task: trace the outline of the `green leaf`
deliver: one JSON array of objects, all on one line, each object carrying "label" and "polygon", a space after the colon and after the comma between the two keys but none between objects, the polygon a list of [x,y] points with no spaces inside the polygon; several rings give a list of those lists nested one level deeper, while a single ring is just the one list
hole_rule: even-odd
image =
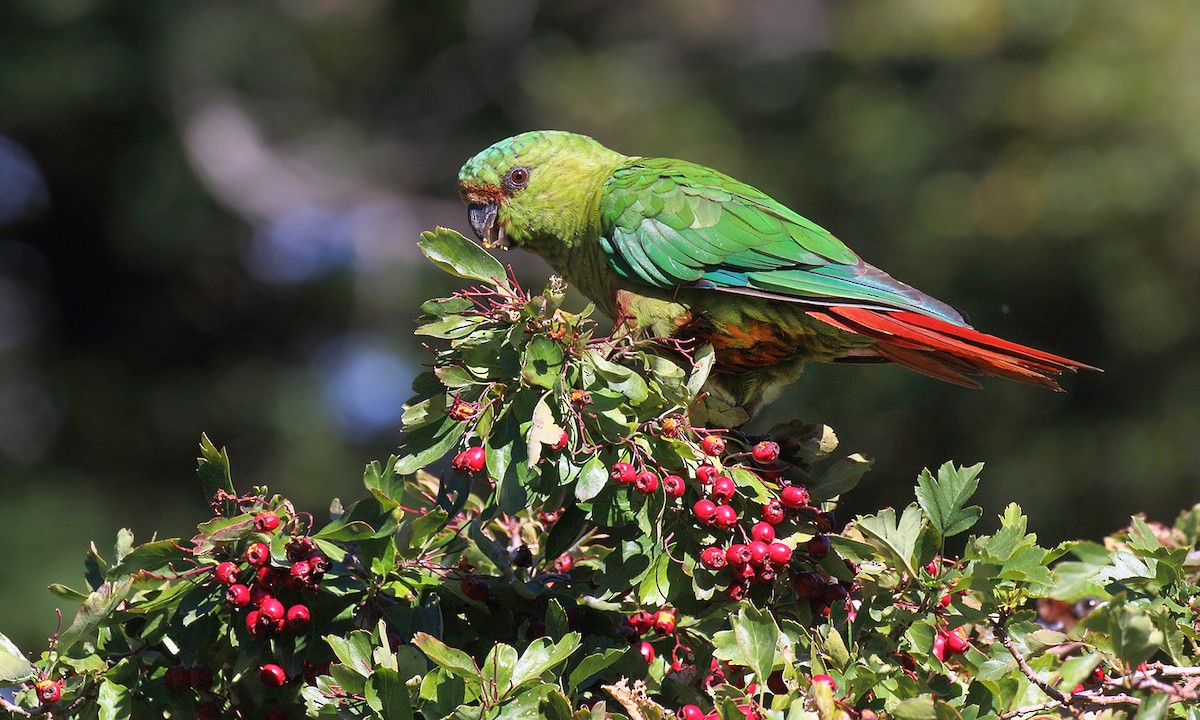
[{"label": "green leaf", "polygon": [[917,573],[914,566],[914,553],[921,530],[922,514],[916,504],[910,504],[897,521],[894,508],[886,508],[877,515],[859,518],[856,525],[867,537],[875,541],[878,547],[900,564],[911,577],[916,577]]},{"label": "green leaf", "polygon": [[965,531],[975,524],[982,515],[981,507],[965,505],[978,487],[978,477],[983,468],[983,463],[963,468],[956,468],[948,462],[939,467],[936,480],[927,468],[918,476],[917,499],[935,529],[945,538]]},{"label": "green leaf", "polygon": [[413,473],[445,455],[459,440],[465,433],[467,426],[446,416],[440,424],[430,424],[405,434],[404,448],[405,453],[395,464],[394,471],[402,476]]},{"label": "green leaf", "polygon": [[16,684],[23,681],[32,676],[34,669],[14,643],[0,632],[0,683],[9,684]]},{"label": "green leaf", "polygon": [[1114,652],[1133,667],[1150,659],[1161,647],[1164,641],[1164,634],[1154,626],[1151,617],[1141,609],[1125,605],[1121,605],[1111,610],[1110,623],[1110,635]]},{"label": "green leaf", "polygon": [[365,631],[353,631],[345,638],[328,634],[324,638],[334,652],[339,662],[351,670],[364,677],[369,676],[372,672],[374,665],[370,634]]},{"label": "green leaf", "polygon": [[692,358],[693,368],[686,385],[689,394],[694,397],[699,395],[715,362],[715,351],[711,345],[705,345],[696,351]]},{"label": "green leaf", "polygon": [[178,547],[179,539],[169,539],[150,542],[137,547],[126,553],[120,562],[109,571],[109,576],[115,578],[126,576],[142,570],[156,570],[162,568],[172,561],[184,559],[185,553]]},{"label": "green leaf", "polygon": [[422,632],[414,634],[412,642],[433,662],[439,666],[474,685],[479,683],[481,674],[473,659],[463,651],[448,646],[437,638]]},{"label": "green leaf", "polygon": [[929,695],[922,695],[903,701],[892,709],[891,715],[899,720],[962,720],[962,717],[956,709],[948,703]]},{"label": "green leaf", "polygon": [[483,679],[489,682],[496,690],[499,697],[507,695],[510,689],[510,684],[518,658],[517,652],[513,647],[503,643],[496,643],[486,657],[481,668]]},{"label": "green leaf", "polygon": [[578,649],[581,637],[579,633],[573,631],[551,646],[550,640],[544,637],[534,640],[525,651],[517,662],[512,674],[512,687],[516,688],[539,677],[552,667],[565,660]]},{"label": "green leaf", "polygon": [[629,653],[629,649],[611,648],[600,653],[596,653],[586,656],[569,675],[567,689],[572,692],[577,692],[589,679],[611,666],[624,656]]},{"label": "green leaf", "polygon": [[809,489],[813,501],[824,501],[840,495],[855,487],[861,479],[871,468],[873,461],[860,454],[856,453],[840,460],[825,471],[822,475]]},{"label": "green leaf", "polygon": [[1170,695],[1163,693],[1155,693],[1144,699],[1138,709],[1136,716],[1136,720],[1164,720],[1167,716],[1168,706],[1172,703],[1173,699]]},{"label": "green leaf", "polygon": [[738,649],[747,666],[753,671],[761,684],[769,676],[773,665],[776,648],[779,638],[779,629],[770,610],[761,610],[749,604],[743,606],[731,620],[732,628]]},{"label": "green leaf", "polygon": [[381,704],[381,715],[384,720],[412,720],[413,716],[410,696],[407,687],[396,670],[384,667],[378,667],[371,679]]},{"label": "green leaf", "polygon": [[201,455],[198,459],[198,474],[206,499],[213,498],[220,489],[228,493],[234,493],[228,456],[224,448],[218,450],[206,435],[202,435],[200,447]]},{"label": "green leaf", "polygon": [[1069,658],[1063,662],[1058,671],[1060,679],[1058,686],[1060,690],[1069,691],[1089,677],[1101,661],[1101,657],[1096,653],[1088,653],[1088,654]]},{"label": "green leaf", "polygon": [[521,373],[524,380],[528,383],[548,389],[553,389],[558,381],[561,373],[564,358],[562,345],[545,335],[535,335],[525,349],[524,360]]},{"label": "green leaf", "polygon": [[506,274],[502,265],[482,248],[456,231],[438,226],[433,232],[426,231],[421,234],[418,245],[423,254],[432,262],[444,271],[465,279],[474,280],[509,288]]},{"label": "green leaf", "polygon": [[575,486],[575,497],[582,502],[590,501],[603,490],[609,480],[610,475],[608,470],[599,455],[593,455],[584,465]]},{"label": "green leaf", "polygon": [[104,678],[101,681],[97,699],[99,714],[99,720],[125,720],[131,717],[132,709],[132,698],[128,688]]},{"label": "green leaf", "polygon": [[80,607],[71,625],[63,632],[58,641],[58,651],[65,652],[82,640],[109,618],[131,592],[132,581],[127,578],[116,582],[104,585],[102,589],[92,592]]}]

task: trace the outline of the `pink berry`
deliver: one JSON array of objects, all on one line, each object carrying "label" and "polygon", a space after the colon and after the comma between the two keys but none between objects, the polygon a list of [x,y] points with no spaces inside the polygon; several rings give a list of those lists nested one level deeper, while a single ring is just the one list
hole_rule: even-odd
[{"label": "pink berry", "polygon": [[811,682],[815,684],[818,683],[828,684],[835,692],[837,688],[837,683],[832,677],[826,674],[817,674],[812,676]]},{"label": "pink berry", "polygon": [[709,499],[700,499],[693,506],[693,513],[697,520],[703,524],[713,524],[717,515],[717,505]]},{"label": "pink berry", "polygon": [[659,483],[659,479],[656,473],[650,470],[646,470],[636,474],[634,485],[635,489],[639,494],[648,495],[653,493],[658,489]]},{"label": "pink berry", "polygon": [[259,604],[259,609],[262,616],[267,618],[273,622],[277,622],[285,617],[285,608],[279,600],[273,597],[267,597]]},{"label": "pink berry", "polygon": [[468,476],[476,474],[483,470],[486,465],[486,450],[481,446],[474,446],[460,452],[452,461],[452,467],[457,473]]},{"label": "pink berry", "polygon": [[287,676],[285,671],[278,664],[266,664],[260,667],[260,679],[263,685],[270,687],[282,687],[287,681]]},{"label": "pink berry", "polygon": [[241,584],[233,584],[226,590],[225,597],[226,603],[235,608],[241,609],[250,603],[251,595],[249,588],[245,585]]},{"label": "pink berry", "polygon": [[711,546],[704,549],[701,553],[700,559],[702,564],[707,568],[714,571],[723,568],[727,564],[726,551],[717,546]]},{"label": "pink berry", "polygon": [[254,543],[248,547],[245,553],[245,557],[248,563],[255,567],[260,567],[266,564],[270,559],[270,551],[268,546],[263,543]]},{"label": "pink berry", "polygon": [[809,494],[805,488],[800,486],[787,486],[782,489],[780,493],[780,501],[785,508],[796,509],[805,506],[809,503],[810,498]]},{"label": "pink berry", "polygon": [[718,456],[725,450],[725,440],[721,437],[717,435],[709,435],[702,439],[700,444],[702,452],[709,456]]},{"label": "pink berry", "polygon": [[727,599],[735,602],[744,599],[748,591],[747,587],[743,585],[732,585],[725,589],[724,593]]},{"label": "pink berry", "polygon": [[738,519],[738,515],[735,509],[729,505],[725,504],[717,507],[714,514],[713,524],[717,527],[724,530],[729,530],[736,526]]},{"label": "pink berry", "polygon": [[555,560],[554,565],[555,571],[558,573],[566,573],[570,571],[573,565],[573,558],[569,555],[562,555]]},{"label": "pink berry", "polygon": [[632,484],[636,481],[637,473],[634,467],[629,462],[617,462],[612,467],[610,473],[611,479],[617,484],[623,486],[627,486]]},{"label": "pink berry", "polygon": [[968,649],[969,644],[965,638],[956,631],[942,630],[939,634],[944,637],[944,645],[947,654],[951,655],[961,653]]},{"label": "pink berry", "polygon": [[667,635],[674,633],[676,626],[676,617],[674,611],[668,610],[661,610],[653,616],[653,626],[655,630],[662,634]]},{"label": "pink berry", "polygon": [[774,526],[770,523],[763,521],[755,524],[751,530],[751,535],[752,539],[761,541],[768,544],[774,541],[776,536]]},{"label": "pink berry", "polygon": [[763,505],[762,514],[763,521],[773,525],[777,525],[785,519],[786,511],[781,501],[777,499],[772,499]]},{"label": "pink berry", "polygon": [[711,496],[714,502],[723,503],[728,503],[733,497],[736,492],[736,486],[733,480],[726,476],[719,476],[714,481],[711,492]]},{"label": "pink berry", "polygon": [[676,713],[678,720],[705,720],[705,713],[697,706],[693,704],[681,706]]},{"label": "pink berry", "polygon": [[639,646],[639,652],[647,664],[652,663],[655,658],[655,651],[652,645],[646,641],[642,641]]},{"label": "pink berry", "polygon": [[772,441],[763,441],[756,444],[751,451],[751,455],[756,462],[763,463],[769,463],[778,459],[780,452],[780,446],[776,443]]},{"label": "pink berry", "polygon": [[683,496],[686,490],[686,484],[682,477],[675,475],[668,475],[662,479],[662,486],[666,496],[673,499],[677,499]]},{"label": "pink berry", "polygon": [[703,464],[698,467],[695,474],[697,481],[702,485],[707,485],[712,484],[715,479],[720,473],[718,469],[712,465],[708,464]]},{"label": "pink berry", "polygon": [[550,445],[550,451],[559,451],[565,448],[569,441],[569,434],[564,430],[554,444]]}]

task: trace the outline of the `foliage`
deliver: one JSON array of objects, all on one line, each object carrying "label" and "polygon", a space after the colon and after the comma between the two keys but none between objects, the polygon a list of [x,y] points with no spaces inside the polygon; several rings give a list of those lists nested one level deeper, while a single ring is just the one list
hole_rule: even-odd
[{"label": "foliage", "polygon": [[405,410],[403,453],[364,472],[365,497],[347,506],[334,500],[328,522],[320,524],[265,487],[237,493],[225,453],[204,439],[198,473],[213,512],[190,539],[153,540],[140,545],[124,530],[107,558],[93,545],[85,562],[86,590],[51,588],[81,608],[33,664],[0,635],[0,679],[19,688],[5,707],[16,714],[64,717],[183,717],[588,718],[867,718],[884,715],[909,720],[1099,713],[1112,717],[1196,717],[1200,664],[1195,549],[1200,536],[1200,506],[1182,514],[1170,529],[1135,518],[1129,528],[1105,540],[1040,547],[1019,506],[1007,506],[994,533],[968,536],[961,558],[949,558],[946,542],[975,528],[983,512],[969,503],[983,467],[946,465],[918,477],[914,504],[856,518],[836,533],[835,505],[871,465],[858,454],[833,461],[837,440],[828,428],[785,424],[763,439],[691,426],[688,413],[702,389],[712,352],[627,335],[598,339],[588,315],[559,308],[564,288],[555,281],[542,295],[528,295],[491,257],[455,232],[423,234],[421,248],[436,265],[478,285],[426,304],[420,329],[433,359]]}]

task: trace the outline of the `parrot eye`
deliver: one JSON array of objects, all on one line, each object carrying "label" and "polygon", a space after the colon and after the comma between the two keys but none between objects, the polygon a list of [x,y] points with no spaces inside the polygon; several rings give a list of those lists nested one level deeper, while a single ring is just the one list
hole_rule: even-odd
[{"label": "parrot eye", "polygon": [[530,172],[529,169],[522,167],[513,167],[508,172],[505,178],[505,185],[510,189],[515,190],[523,188],[528,185]]}]

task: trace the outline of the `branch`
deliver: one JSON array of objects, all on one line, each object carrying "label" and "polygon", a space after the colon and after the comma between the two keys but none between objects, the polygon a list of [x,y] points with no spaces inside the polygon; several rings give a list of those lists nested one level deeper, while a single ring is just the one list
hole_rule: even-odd
[{"label": "branch", "polygon": [[1007,631],[1006,626],[1008,615],[1002,611],[992,623],[994,633],[1003,646],[1007,649],[1016,662],[1019,668],[1026,677],[1059,705],[1066,706],[1073,714],[1077,714],[1078,711],[1070,707],[1071,696],[1065,695],[1038,676],[1028,664],[1013,642]]}]

